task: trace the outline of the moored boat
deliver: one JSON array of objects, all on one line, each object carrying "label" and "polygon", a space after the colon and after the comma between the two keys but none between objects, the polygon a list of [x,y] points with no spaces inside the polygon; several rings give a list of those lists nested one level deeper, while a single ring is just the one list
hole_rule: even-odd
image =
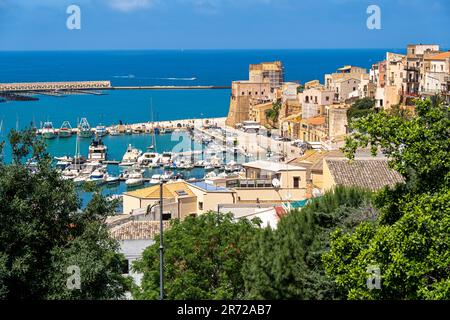
[{"label": "moored boat", "polygon": [[139,157],[140,157],[142,153],[143,152],[138,149],[134,148],[131,144],[129,144],[125,153],[122,159],[122,162],[118,164],[120,165],[118,166],[131,166],[136,163],[137,163]]},{"label": "moored boat", "polygon": [[106,127],[102,125],[98,125],[95,129],[96,134],[98,137],[102,137],[106,135],[107,133]]},{"label": "moored boat", "polygon": [[58,136],[62,138],[66,138],[71,137],[72,133],[72,128],[69,121],[64,121],[61,126],[58,133]]},{"label": "moored boat", "polygon": [[84,138],[91,138],[93,134],[93,133],[89,124],[86,118],[82,118],[78,126],[78,133],[79,137]]},{"label": "moored boat", "polygon": [[53,126],[52,122],[45,122],[43,125],[42,131],[42,135],[44,139],[52,139],[56,137],[56,132]]},{"label": "moored boat", "polygon": [[101,162],[105,160],[106,160],[107,154],[107,146],[105,145],[104,144],[102,140],[97,137],[93,139],[89,147],[88,155],[88,159],[92,161],[92,160]]}]

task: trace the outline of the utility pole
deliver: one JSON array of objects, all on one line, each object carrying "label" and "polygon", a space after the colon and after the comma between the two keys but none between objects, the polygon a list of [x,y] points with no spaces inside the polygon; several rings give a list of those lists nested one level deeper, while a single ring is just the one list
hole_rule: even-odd
[{"label": "utility pole", "polygon": [[160,300],[164,300],[164,279],[163,274],[164,256],[164,252],[163,231],[163,185],[164,183],[161,179],[160,186],[160,244],[159,248],[160,252]]}]

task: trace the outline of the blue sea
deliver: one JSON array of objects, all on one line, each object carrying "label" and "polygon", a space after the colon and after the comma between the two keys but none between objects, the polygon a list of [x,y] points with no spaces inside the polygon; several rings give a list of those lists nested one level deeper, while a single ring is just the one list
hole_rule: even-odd
[{"label": "blue sea", "polygon": [[[98,80],[110,80],[113,86],[164,85],[214,85],[229,86],[233,80],[248,79],[248,64],[266,61],[280,60],[284,64],[286,81],[297,81],[304,82],[317,79],[323,82],[324,74],[332,72],[344,65],[353,65],[370,68],[372,64],[385,59],[386,51],[403,53],[402,49],[361,49],[341,50],[222,50],[218,51],[200,50],[170,51],[116,51],[0,52],[0,83],[13,82]],[[11,128],[22,128],[33,122],[38,126],[45,121],[52,121],[55,127],[59,127],[66,119],[75,127],[78,119],[86,117],[93,127],[100,123],[105,125],[116,124],[120,121],[126,123],[193,118],[208,117],[225,117],[228,111],[230,90],[173,90],[145,91],[141,90],[105,91],[103,95],[72,95],[64,97],[39,96],[39,101],[13,102],[0,102],[0,119],[3,123],[0,139],[5,139]],[[129,143],[141,148],[149,145],[149,135],[109,137],[105,138],[110,157],[114,159],[120,159]],[[58,156],[75,153],[75,138],[71,139],[56,139],[48,142],[48,151],[53,155]],[[157,137],[158,151],[170,151],[177,142],[171,141],[169,136],[161,135]],[[81,143],[81,152],[86,156],[89,140]],[[10,149],[5,149],[5,161],[10,160]],[[121,192],[120,188],[111,192]]]}]

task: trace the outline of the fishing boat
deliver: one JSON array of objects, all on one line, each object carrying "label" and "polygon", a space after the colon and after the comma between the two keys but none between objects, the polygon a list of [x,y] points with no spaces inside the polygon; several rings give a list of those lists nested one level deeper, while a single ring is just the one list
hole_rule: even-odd
[{"label": "fishing boat", "polygon": [[143,174],[139,172],[133,172],[128,175],[128,179],[125,182],[126,186],[128,187],[132,187],[139,186],[144,184],[144,181]]},{"label": "fishing boat", "polygon": [[93,133],[89,124],[86,118],[82,118],[78,126],[78,136],[82,138],[91,138],[93,134]]},{"label": "fishing boat", "polygon": [[141,156],[142,153],[143,152],[138,149],[134,148],[131,144],[129,144],[125,153],[122,159],[122,162],[118,164],[120,165],[118,166],[131,166],[136,163],[137,163],[138,158]]},{"label": "fishing boat", "polygon": [[62,138],[66,138],[71,137],[72,133],[72,128],[69,121],[64,121],[61,126],[58,133],[58,136]]},{"label": "fishing boat", "polygon": [[105,145],[104,144],[102,140],[98,138],[98,136],[94,139],[93,139],[89,147],[88,152],[88,160],[92,161],[92,160],[101,162],[105,160],[106,160],[107,154],[107,146]]},{"label": "fishing boat", "polygon": [[95,130],[96,134],[98,137],[102,137],[106,135],[107,133],[106,127],[103,125],[100,125],[96,126]]},{"label": "fishing boat", "polygon": [[44,139],[52,139],[56,137],[56,132],[53,126],[52,122],[46,122],[43,124],[42,131],[42,135]]}]

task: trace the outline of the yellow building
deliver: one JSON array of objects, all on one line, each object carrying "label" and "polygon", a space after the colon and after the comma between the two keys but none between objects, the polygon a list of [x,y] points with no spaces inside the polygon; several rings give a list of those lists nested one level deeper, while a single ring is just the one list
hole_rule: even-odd
[{"label": "yellow building", "polygon": [[189,183],[189,186],[192,192],[196,195],[197,199],[197,213],[202,214],[209,211],[218,211],[218,206],[221,204],[235,204],[237,200],[236,196],[235,191],[224,187],[220,187],[200,181],[200,182]]},{"label": "yellow building", "polygon": [[[184,182],[179,182],[167,183],[163,185],[163,190],[164,212],[171,213],[171,217],[183,219],[190,214],[196,214],[197,210],[197,199],[194,193],[190,189],[187,183],[183,181]],[[146,211],[148,207],[158,203],[160,199],[160,185],[156,185],[149,187],[140,189],[133,191],[127,192],[123,194],[123,214],[129,214]]]},{"label": "yellow building", "polygon": [[268,102],[264,103],[255,105],[251,105],[249,109],[249,119],[258,123],[262,126],[265,126],[269,124],[269,122],[266,116],[266,111],[271,109],[273,107],[273,103],[271,102]]},{"label": "yellow building", "polygon": [[318,116],[313,118],[303,119],[300,122],[300,129],[299,138],[306,142],[319,142],[323,139],[327,137],[326,118],[325,116]]}]

